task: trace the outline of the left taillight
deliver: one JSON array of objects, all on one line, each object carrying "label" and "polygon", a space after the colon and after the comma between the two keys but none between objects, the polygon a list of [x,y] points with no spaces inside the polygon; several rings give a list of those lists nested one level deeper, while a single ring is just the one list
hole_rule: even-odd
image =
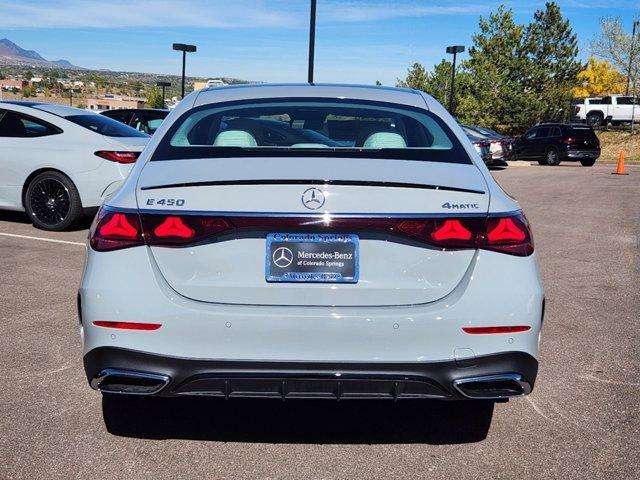
[{"label": "left taillight", "polygon": [[110,161],[123,164],[128,164],[135,163],[141,152],[125,151],[103,151],[94,152],[95,155]]},{"label": "left taillight", "polygon": [[138,214],[113,211],[104,209],[101,209],[94,220],[90,230],[89,237],[91,248],[97,251],[109,251],[144,245],[142,230]]}]

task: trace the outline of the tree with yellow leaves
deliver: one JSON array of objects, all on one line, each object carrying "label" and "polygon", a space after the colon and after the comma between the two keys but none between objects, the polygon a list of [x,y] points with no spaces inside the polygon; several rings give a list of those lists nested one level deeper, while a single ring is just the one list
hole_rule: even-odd
[{"label": "tree with yellow leaves", "polygon": [[579,72],[577,76],[579,86],[573,89],[573,95],[576,97],[588,97],[601,96],[620,93],[624,92],[625,87],[626,77],[623,75],[606,60],[600,61],[593,57],[590,57],[585,69]]}]

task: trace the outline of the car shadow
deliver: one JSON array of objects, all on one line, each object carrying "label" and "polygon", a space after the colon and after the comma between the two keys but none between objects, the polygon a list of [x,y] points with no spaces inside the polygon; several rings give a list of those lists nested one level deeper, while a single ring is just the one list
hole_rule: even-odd
[{"label": "car shadow", "polygon": [[284,402],[279,400],[237,399],[228,400],[200,397],[171,398],[129,397],[103,394],[102,410],[107,430],[113,435],[146,439],[179,439],[232,442],[331,444],[409,444],[413,443],[432,444],[456,444],[478,442],[486,438],[493,417],[494,403],[490,401],[469,401],[405,400],[395,403],[388,401],[329,401],[297,400]]},{"label": "car shadow", "polygon": [[[97,208],[84,209],[85,210],[81,218],[71,226],[62,231],[78,231],[85,230],[89,228],[97,211]],[[0,221],[3,221],[22,224],[32,224],[28,216],[25,212],[7,211],[0,211]],[[39,230],[35,225],[33,229]]]}]

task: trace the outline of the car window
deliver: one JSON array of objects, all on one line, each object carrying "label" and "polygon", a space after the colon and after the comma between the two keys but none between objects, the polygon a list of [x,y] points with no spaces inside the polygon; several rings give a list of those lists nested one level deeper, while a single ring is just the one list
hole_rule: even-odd
[{"label": "car window", "polygon": [[634,102],[634,98],[630,96],[626,96],[622,97],[617,97],[617,104],[620,105],[631,105],[638,104],[638,100],[637,98]]},{"label": "car window", "polygon": [[444,121],[432,113],[418,108],[379,102],[342,101],[319,99],[286,100],[252,100],[202,106],[186,113],[174,123],[154,153],[153,160],[212,157],[247,157],[300,156],[303,150],[306,156],[326,156],[329,148],[332,157],[379,158],[437,161],[456,163],[471,163],[469,156]]},{"label": "car window", "polygon": [[0,137],[26,138],[47,136],[62,133],[62,130],[46,122],[27,115],[11,111],[6,111],[0,120]]},{"label": "car window", "polygon": [[559,127],[553,127],[551,130],[550,136],[553,137],[560,137],[561,135],[561,131]]},{"label": "car window", "polygon": [[603,97],[601,101],[601,104],[605,104],[609,105],[612,104],[612,99],[609,95],[609,97]]},{"label": "car window", "polygon": [[80,126],[93,131],[99,134],[111,137],[147,137],[148,135],[108,117],[94,113],[90,113],[85,115],[75,115],[64,117],[68,120]]},{"label": "car window", "polygon": [[142,132],[152,135],[160,127],[165,117],[164,115],[160,118],[152,116],[145,114],[136,114],[133,118],[131,124],[134,128]]},{"label": "car window", "polygon": [[546,138],[550,136],[551,128],[549,127],[543,127],[538,129],[538,134],[537,132],[536,138]]},{"label": "car window", "polygon": [[100,113],[105,116],[126,124],[131,114],[131,113],[127,111],[110,110],[106,112],[104,112]]},{"label": "car window", "polygon": [[524,138],[528,140],[533,140],[531,139],[537,138],[538,130],[539,129],[532,129],[525,133]]}]

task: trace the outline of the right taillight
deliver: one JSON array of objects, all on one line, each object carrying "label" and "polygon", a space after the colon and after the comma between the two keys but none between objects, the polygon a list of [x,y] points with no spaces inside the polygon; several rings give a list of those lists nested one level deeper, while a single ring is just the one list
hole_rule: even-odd
[{"label": "right taillight", "polygon": [[491,217],[487,219],[486,228],[486,232],[480,242],[479,248],[520,256],[527,256],[532,254],[534,250],[533,240],[528,222],[523,214],[518,214],[501,217]]},{"label": "right taillight", "polygon": [[93,153],[97,156],[113,162],[124,164],[128,164],[135,163],[141,152],[127,151],[97,151]]}]

